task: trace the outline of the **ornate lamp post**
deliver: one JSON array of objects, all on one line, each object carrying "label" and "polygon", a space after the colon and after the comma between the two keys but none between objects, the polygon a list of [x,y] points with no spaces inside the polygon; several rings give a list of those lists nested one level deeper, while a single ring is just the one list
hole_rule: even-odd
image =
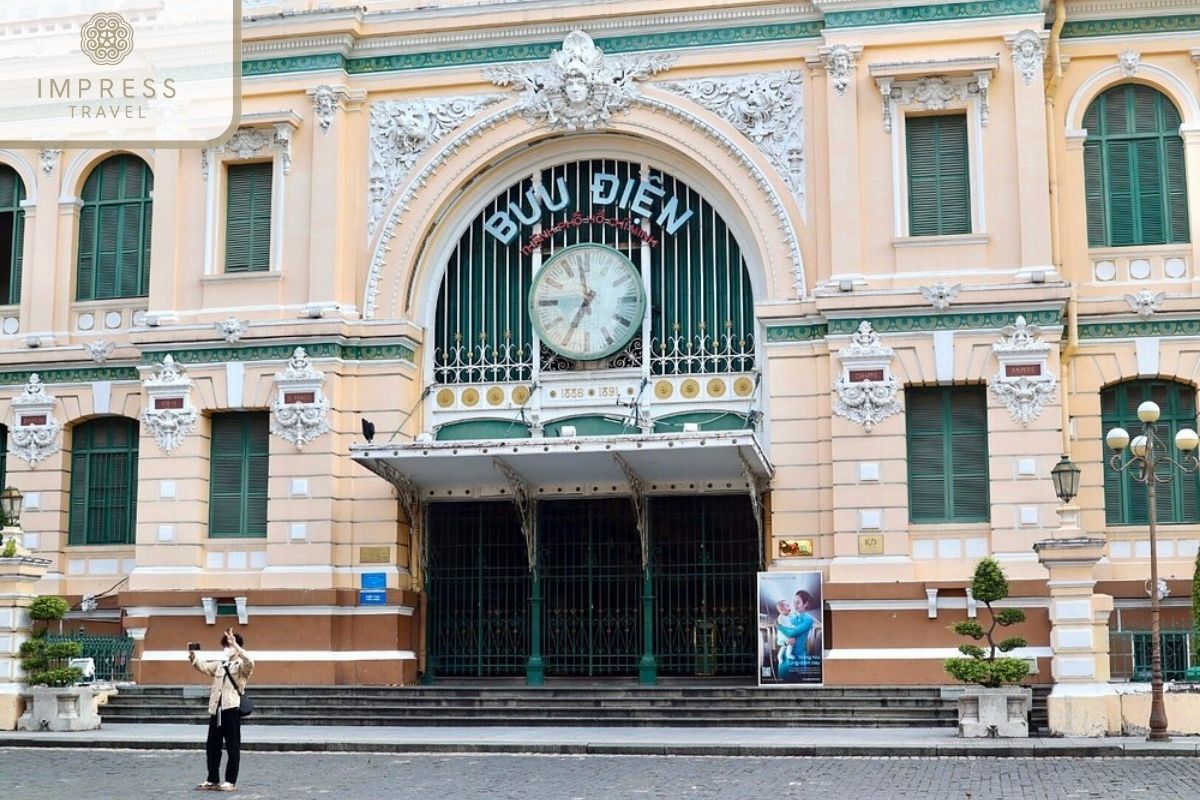
[{"label": "ornate lamp post", "polygon": [[0,516],[2,520],[4,529],[9,533],[19,532],[19,520],[23,507],[23,497],[20,491],[12,486],[9,486],[0,491]]},{"label": "ornate lamp post", "polygon": [[1051,476],[1056,495],[1062,500],[1065,505],[1069,505],[1078,492],[1081,469],[1070,460],[1068,454],[1063,453],[1059,463],[1051,471]]},{"label": "ornate lamp post", "polygon": [[[1193,473],[1200,465],[1193,453],[1200,444],[1200,437],[1193,429],[1183,428],[1175,435],[1175,445],[1181,454],[1176,460],[1159,435],[1157,422],[1160,416],[1160,406],[1149,400],[1139,405],[1137,415],[1143,426],[1142,433],[1131,440],[1128,431],[1115,427],[1106,434],[1106,443],[1114,452],[1109,463],[1115,471],[1128,473],[1134,481],[1144,484],[1147,490],[1150,560],[1151,642],[1152,696],[1148,740],[1153,741],[1169,741],[1167,720],[1164,701],[1160,629],[1160,604],[1157,541],[1156,485],[1172,483],[1173,477],[1169,471],[1172,467]],[[1122,454],[1128,445],[1131,455],[1126,461]],[[1168,474],[1159,474],[1164,467]]]}]

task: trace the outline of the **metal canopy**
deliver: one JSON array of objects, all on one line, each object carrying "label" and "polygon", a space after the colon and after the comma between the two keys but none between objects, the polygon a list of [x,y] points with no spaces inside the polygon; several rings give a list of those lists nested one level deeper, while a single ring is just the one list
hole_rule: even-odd
[{"label": "metal canopy", "polygon": [[[392,444],[358,444],[351,447],[351,458],[398,487],[409,483],[420,488],[422,501],[453,498],[512,497],[512,477],[517,476],[536,498],[584,494],[658,493],[750,490],[750,478],[760,491],[774,473],[753,431],[709,432],[566,438],[542,438],[502,441],[453,441]],[[640,479],[641,487],[630,487],[630,473]]]}]

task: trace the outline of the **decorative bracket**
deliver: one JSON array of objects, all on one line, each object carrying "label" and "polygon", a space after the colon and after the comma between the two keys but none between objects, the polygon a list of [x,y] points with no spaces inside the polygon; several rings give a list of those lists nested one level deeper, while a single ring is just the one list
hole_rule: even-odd
[{"label": "decorative bracket", "polygon": [[532,489],[526,480],[510,465],[499,458],[493,458],[494,466],[504,474],[509,484],[520,519],[521,527],[527,546],[528,565],[531,572],[537,563],[537,552],[538,546],[536,524],[536,511],[537,505]]},{"label": "decorative bracket", "polygon": [[46,392],[45,387],[37,373],[32,373],[21,394],[11,401],[14,413],[14,425],[10,432],[10,451],[33,466],[61,449],[60,435],[62,427],[54,415],[56,398]]},{"label": "decorative bracket", "polygon": [[1047,370],[1050,346],[1041,340],[1039,328],[1027,324],[1024,316],[1018,316],[1015,324],[1004,329],[1005,335],[992,345],[999,366],[988,388],[1008,408],[1013,419],[1026,426],[1040,415],[1046,402],[1052,399],[1057,387],[1057,378]]},{"label": "decorative bracket", "polygon": [[179,447],[186,436],[192,432],[198,419],[198,413],[190,399],[192,381],[175,362],[171,354],[166,354],[157,372],[146,378],[143,385],[148,397],[148,403],[141,416],[142,422],[152,433],[161,450],[165,453],[170,453]]},{"label": "decorative bracket", "polygon": [[642,565],[644,571],[647,567],[650,559],[648,504],[645,489],[645,483],[632,467],[620,454],[614,453],[613,457],[624,474],[631,490],[631,498],[636,516],[642,551]]},{"label": "decorative bracket", "polygon": [[425,527],[425,515],[426,507],[421,490],[412,480],[398,471],[389,467],[394,475],[389,479],[395,488],[398,500],[405,511],[409,526],[411,546],[412,551],[417,553],[417,568],[412,576],[416,590],[423,588],[425,581],[425,569],[428,562],[428,546]]},{"label": "decorative bracket", "polygon": [[898,399],[899,383],[891,373],[890,367],[895,351],[881,343],[878,333],[874,331],[869,322],[864,320],[852,337],[851,344],[837,354],[842,366],[842,374],[835,383],[834,412],[862,426],[869,432],[881,421],[902,410]]},{"label": "decorative bracket", "polygon": [[328,419],[329,402],[323,395],[322,387],[326,376],[313,366],[310,358],[302,347],[296,347],[286,369],[274,376],[277,392],[272,407],[271,433],[292,443],[299,449],[330,430]]},{"label": "decorative bracket", "polygon": [[758,548],[758,561],[760,569],[765,568],[764,549],[765,523],[764,519],[763,496],[767,488],[766,482],[754,472],[748,461],[739,448],[738,455],[748,487],[753,515],[756,523]]}]

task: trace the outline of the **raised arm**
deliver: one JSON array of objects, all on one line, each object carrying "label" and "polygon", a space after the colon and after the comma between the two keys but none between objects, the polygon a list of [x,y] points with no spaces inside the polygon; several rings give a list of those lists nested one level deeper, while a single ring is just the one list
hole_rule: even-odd
[{"label": "raised arm", "polygon": [[776,626],[778,631],[790,638],[800,639],[808,635],[814,624],[813,616],[803,613],[795,626],[789,625],[782,620],[777,622]]}]

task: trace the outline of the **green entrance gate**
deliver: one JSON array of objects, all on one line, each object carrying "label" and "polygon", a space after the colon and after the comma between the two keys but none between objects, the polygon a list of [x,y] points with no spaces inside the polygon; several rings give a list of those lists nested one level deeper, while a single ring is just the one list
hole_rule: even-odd
[{"label": "green entrance gate", "polygon": [[429,508],[429,529],[434,535],[429,549],[428,578],[428,620],[430,665],[432,673],[445,676],[479,677],[524,676],[529,650],[529,603],[530,580],[526,547],[516,510],[511,502],[432,503]]},{"label": "green entrance gate", "polygon": [[531,648],[531,593],[540,585],[542,604],[540,628],[545,675],[557,677],[631,677],[639,674],[645,640],[651,639],[659,674],[675,676],[753,676],[756,664],[755,586],[758,563],[758,533],[748,498],[740,495],[650,497],[649,508],[652,601],[643,598],[642,551],[632,504],[628,498],[539,502],[538,506],[539,584],[532,583],[519,517],[512,502],[436,503],[429,506],[428,620],[430,672],[442,676],[492,677],[525,675]]},{"label": "green entrance gate", "polygon": [[539,538],[542,544],[541,572],[544,595],[544,657],[547,676],[634,676],[641,653],[641,549],[632,504],[625,497],[590,501],[554,501],[540,504]]}]

